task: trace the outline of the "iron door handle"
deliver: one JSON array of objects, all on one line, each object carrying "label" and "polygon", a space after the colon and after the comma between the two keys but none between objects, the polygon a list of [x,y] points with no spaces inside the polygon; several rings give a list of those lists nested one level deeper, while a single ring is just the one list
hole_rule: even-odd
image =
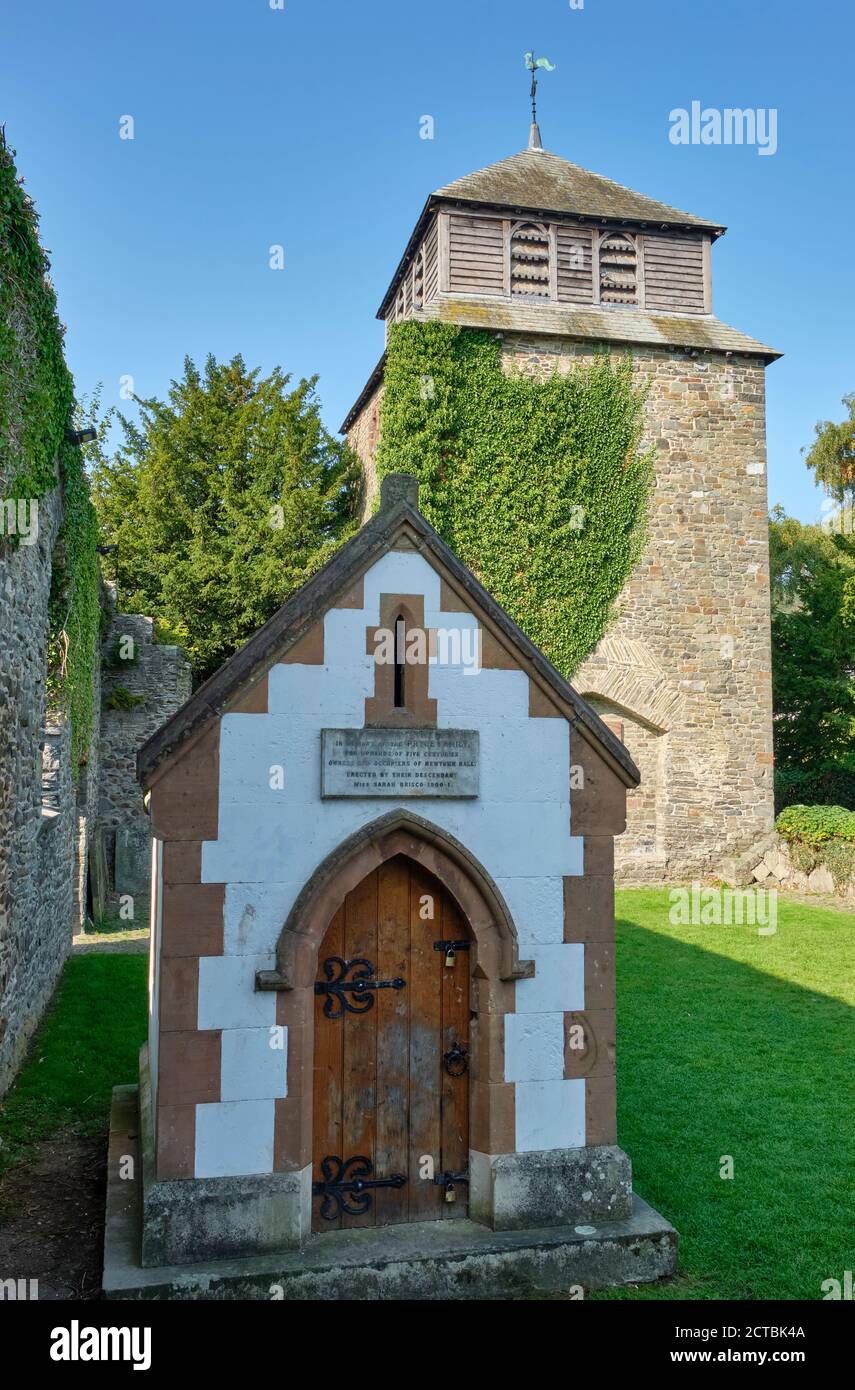
[{"label": "iron door handle", "polygon": [[444,1067],[447,1074],[453,1077],[458,1077],[468,1072],[468,1050],[461,1045],[459,1041],[455,1041],[452,1047],[443,1056]]}]

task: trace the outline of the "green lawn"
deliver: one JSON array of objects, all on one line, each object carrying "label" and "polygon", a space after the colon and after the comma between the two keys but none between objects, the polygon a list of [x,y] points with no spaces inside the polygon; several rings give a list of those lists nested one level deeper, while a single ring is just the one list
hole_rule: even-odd
[{"label": "green lawn", "polygon": [[[680,1234],[681,1277],[674,1286],[608,1293],[605,1297],[700,1298],[821,1298],[821,1281],[855,1268],[855,1199],[853,1193],[855,994],[855,915],[779,900],[777,934],[765,937],[749,926],[672,926],[668,920],[668,891],[624,890],[617,899],[619,1142],[632,1157],[636,1190],[674,1223]],[[734,1159],[734,1180],[720,1178],[720,1159],[727,1154]]]},{"label": "green lawn", "polygon": [[[619,1141],[632,1157],[636,1190],[671,1220],[680,1233],[681,1277],[671,1285],[599,1293],[598,1298],[821,1298],[821,1282],[855,1268],[852,1158],[855,1112],[852,1062],[855,1039],[855,915],[780,900],[777,934],[763,937],[751,926],[673,927],[668,920],[668,891],[630,890],[618,894]],[[137,1051],[145,1030],[146,957],[92,954],[73,958],[21,1076],[0,1110],[0,1167],[24,1158],[33,1142],[65,1124],[84,1134],[106,1128],[111,1087],[136,1080]],[[718,1176],[724,1155],[734,1158],[734,1180]]]},{"label": "green lawn", "polygon": [[138,1052],[146,1031],[147,989],[147,956],[124,954],[89,954],[72,957],[67,964],[55,998],[38,1032],[31,1053],[11,1091],[0,1105],[0,1176],[10,1164],[23,1160],[36,1142],[65,1125],[83,1135],[107,1130],[112,1086],[138,1080]]}]

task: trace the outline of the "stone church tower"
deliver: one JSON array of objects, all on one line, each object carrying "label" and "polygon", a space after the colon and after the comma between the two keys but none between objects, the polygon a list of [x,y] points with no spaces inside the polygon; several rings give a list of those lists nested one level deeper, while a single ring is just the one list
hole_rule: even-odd
[{"label": "stone church tower", "polygon": [[[727,860],[771,828],[773,816],[772,715],[764,380],[765,367],[781,354],[715,318],[712,303],[711,248],[725,227],[653,200],[543,150],[536,125],[527,150],[441,187],[428,198],[377,313],[387,327],[405,319],[436,319],[463,327],[494,330],[501,338],[503,366],[540,377],[587,362],[605,347],[631,354],[638,383],[650,382],[643,447],[657,446],[647,550],[620,598],[621,616],[573,677],[574,685],[623,739],[643,777],[628,803],[628,830],[617,842],[619,873],[624,880],[648,881],[727,871]],[[369,510],[377,491],[375,457],[382,411],[384,356],[341,426],[365,469]]]}]

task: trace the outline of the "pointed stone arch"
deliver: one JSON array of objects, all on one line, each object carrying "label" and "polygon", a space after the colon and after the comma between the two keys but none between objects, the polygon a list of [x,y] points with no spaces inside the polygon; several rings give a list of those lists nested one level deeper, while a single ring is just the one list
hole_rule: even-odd
[{"label": "pointed stone arch", "polygon": [[477,973],[481,978],[507,982],[534,976],[534,961],[519,959],[517,931],[510,910],[492,877],[469,850],[445,829],[401,807],[374,820],[345,839],[318,865],[298,896],[281,931],[277,945],[276,970],[257,972],[256,985],[259,990],[292,990],[309,984],[315,977],[318,950],[329,922],[349,892],[371,872],[389,859],[403,854],[435,876],[452,896],[468,924],[478,947]]},{"label": "pointed stone arch", "polygon": [[622,713],[658,734],[665,734],[681,725],[685,718],[685,696],[642,642],[623,636],[606,636],[576,672],[574,678],[575,687],[588,700],[605,700]]},{"label": "pointed stone arch", "polygon": [[[303,1195],[301,1232],[309,1233],[313,1130],[314,992],[319,953],[329,924],[351,890],[387,861],[403,855],[435,878],[459,908],[474,942],[471,954],[469,1109],[470,1154],[507,1153],[515,1151],[515,1086],[504,1075],[504,1030],[506,1014],[516,1011],[516,980],[534,976],[534,961],[519,960],[517,932],[510,911],[494,880],[463,844],[441,827],[400,807],[367,824],[346,839],[318,865],[302,889],[279,935],[276,970],[256,974],[256,989],[277,991],[276,1023],[287,1030],[288,1072],[287,1097],[277,1100],[274,1139],[274,1171],[283,1174],[300,1172]],[[472,1201],[485,1205],[473,1172]]]}]

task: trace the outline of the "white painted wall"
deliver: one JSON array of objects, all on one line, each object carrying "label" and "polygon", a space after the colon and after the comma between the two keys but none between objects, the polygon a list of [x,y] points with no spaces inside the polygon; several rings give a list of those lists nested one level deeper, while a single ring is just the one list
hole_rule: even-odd
[{"label": "white painted wall", "polygon": [[[564,719],[528,717],[528,677],[522,672],[486,670],[466,675],[462,665],[430,668],[428,693],[438,701],[438,726],[479,730],[481,756],[480,797],[472,802],[437,798],[320,800],[320,729],[364,726],[364,699],[374,693],[373,659],[366,652],[366,628],[380,625],[380,594],[422,594],[427,628],[476,627],[473,615],[440,611],[440,578],[421,554],[390,552],[365,575],[363,609],[334,609],[325,616],[325,665],[277,664],[269,675],[269,713],[225,715],[221,726],[219,838],[203,845],[202,881],[225,884],[224,955],[200,961],[198,1027],[223,1029],[222,1102],[197,1106],[197,1177],[272,1171],[274,1097],[286,1095],[285,1053],[270,1050],[276,995],[254,991],[255,971],[274,968],[277,938],[297,895],[314,870],[343,839],[396,806],[406,805],[463,841],[499,885],[517,924],[521,956],[536,960],[536,977],[516,984],[517,1015],[508,1019],[507,1078],[517,1084],[517,1149],[527,1151],[584,1144],[584,1082],[563,1080],[563,1011],[584,1008],[583,946],[563,943],[563,875],[582,873],[582,840],[570,836],[569,727]],[[284,768],[284,789],[275,789],[275,768]]]}]

